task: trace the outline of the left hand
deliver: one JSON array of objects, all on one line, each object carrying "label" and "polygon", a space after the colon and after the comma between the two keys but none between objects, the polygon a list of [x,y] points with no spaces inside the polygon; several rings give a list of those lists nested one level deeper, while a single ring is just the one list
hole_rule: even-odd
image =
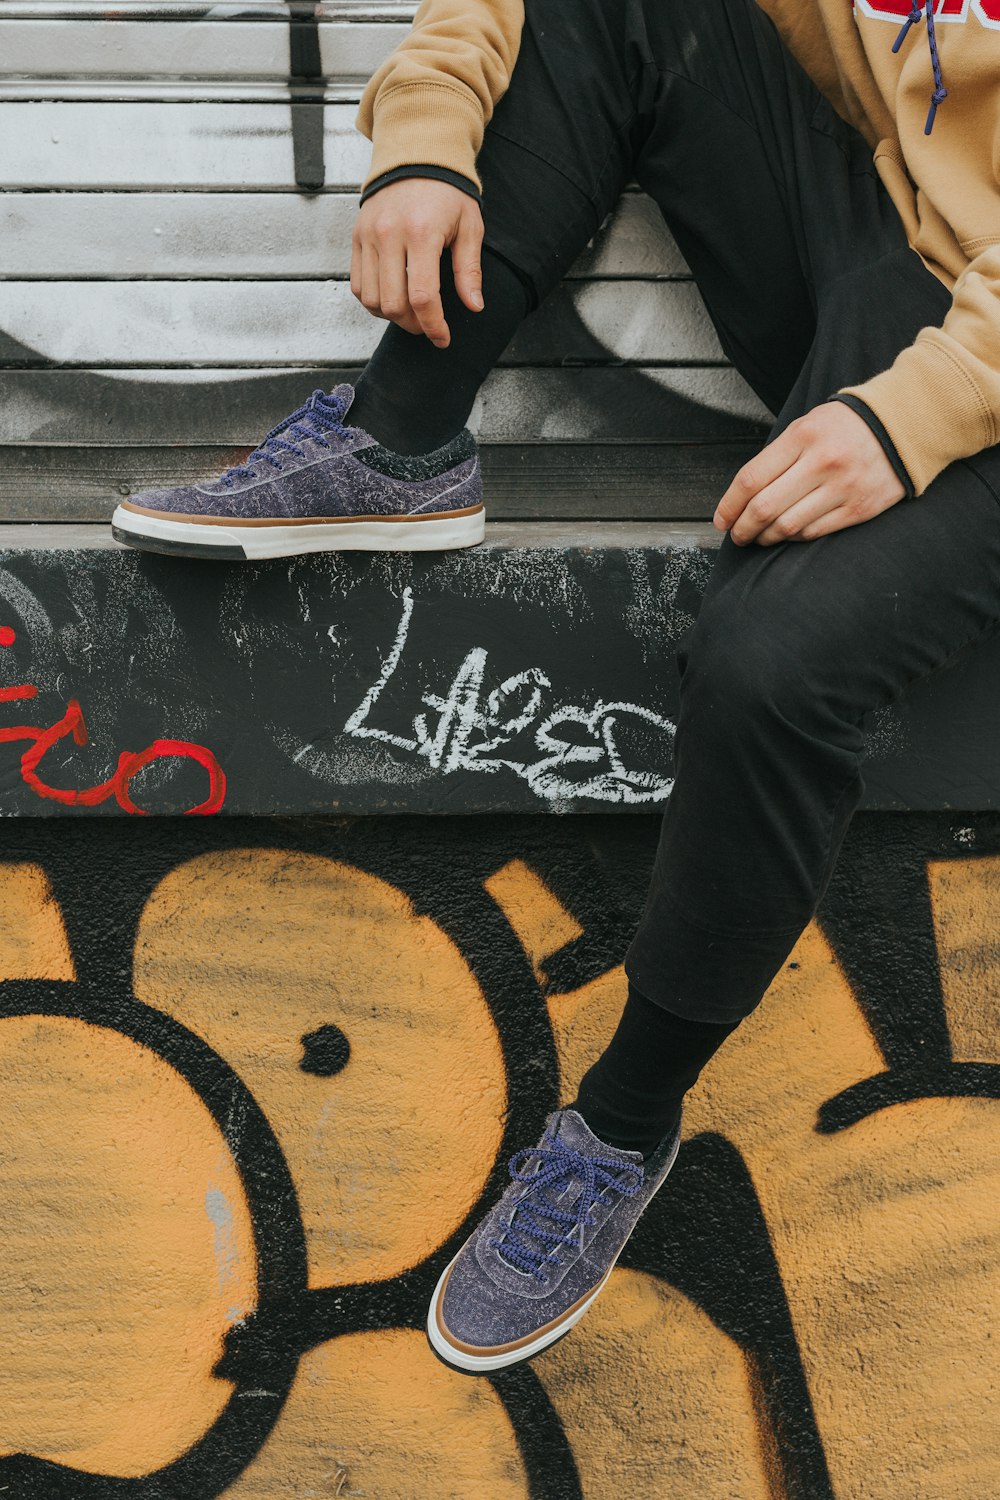
[{"label": "left hand", "polygon": [[794,421],[739,471],[716,508],[714,524],[740,546],[755,541],[764,546],[789,540],[807,541],[870,519],[902,499],[906,493],[876,437],[863,419],[843,402],[830,400]]}]

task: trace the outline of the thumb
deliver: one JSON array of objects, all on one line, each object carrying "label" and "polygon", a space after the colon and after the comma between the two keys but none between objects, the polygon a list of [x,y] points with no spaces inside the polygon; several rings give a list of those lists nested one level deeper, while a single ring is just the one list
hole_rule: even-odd
[{"label": "thumb", "polygon": [[464,214],[451,248],[454,280],[457,293],[466,307],[473,311],[481,311],[484,307],[482,284],[481,251],[483,232],[481,215],[476,207],[475,214]]}]

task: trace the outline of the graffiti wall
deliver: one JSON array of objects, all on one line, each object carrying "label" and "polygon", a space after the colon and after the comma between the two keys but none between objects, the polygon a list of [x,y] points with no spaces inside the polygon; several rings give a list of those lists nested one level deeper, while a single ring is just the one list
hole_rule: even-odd
[{"label": "graffiti wall", "polygon": [[611,1493],[696,1500],[968,1500],[997,1492],[998,1128],[1000,1105],[1000,820],[861,814],[818,922],[805,933],[760,1009],[711,1064],[688,1111],[681,1160],[586,1321],[530,1364],[478,1380],[451,1371],[432,1356],[421,1326],[437,1274],[502,1183],[506,1155],[534,1134],[603,1044],[623,999],[621,962],[657,836],[655,818],[236,821],[5,825],[0,870],[0,1074],[4,1099],[0,1178],[0,1492],[22,1498],[371,1496],[384,1500],[593,1500]]},{"label": "graffiti wall", "polygon": [[[105,520],[123,492],[219,472],[315,388],[353,377],[379,338],[380,328],[352,297],[348,283],[351,227],[370,149],[352,125],[363,84],[407,30],[412,4],[133,1],[117,8],[75,0],[5,0],[0,27],[0,511],[11,519]],[[493,517],[707,516],[735,468],[758,445],[769,420],[756,398],[728,366],[690,277],[653,204],[629,191],[616,214],[545,307],[525,325],[486,388],[472,421],[481,438]]]},{"label": "graffiti wall", "polygon": [[[376,813],[638,812],[662,807],[671,789],[678,688],[675,649],[697,614],[715,553],[695,529],[678,524],[548,525],[495,526],[484,545],[461,554],[328,554],[260,564],[188,563],[118,549],[100,527],[0,527],[0,816]],[[995,755],[1000,728],[1000,638],[978,642],[867,721],[866,807],[993,809],[1000,801]]]},{"label": "graffiti wall", "polygon": [[995,767],[997,642],[983,643],[871,723],[867,804],[823,904],[761,1008],[714,1060],[687,1112],[683,1155],[587,1320],[530,1364],[471,1380],[436,1361],[421,1330],[434,1280],[503,1183],[507,1156],[536,1135],[609,1036],[625,993],[621,958],[638,915],[672,769],[675,644],[695,614],[712,555],[702,522],[736,466],[761,443],[767,415],[725,362],[687,270],[650,202],[633,191],[501,360],[474,412],[494,521],[489,544],[463,558],[313,558],[255,568],[189,567],[115,551],[100,525],[129,490],[211,474],[235,460],[313,387],[353,376],[379,336],[347,287],[350,230],[368,152],[352,124],[362,84],[406,29],[411,4],[6,0],[0,21],[0,516],[5,522],[0,543],[0,1493],[11,1500],[316,1500],[604,1500],[982,1500],[999,1493],[998,1210],[1000,821]]}]

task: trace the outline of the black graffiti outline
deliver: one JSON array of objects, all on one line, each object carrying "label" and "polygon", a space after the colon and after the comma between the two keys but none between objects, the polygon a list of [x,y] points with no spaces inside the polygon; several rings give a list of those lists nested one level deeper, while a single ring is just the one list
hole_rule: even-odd
[{"label": "black graffiti outline", "polygon": [[[535,976],[504,914],[478,887],[459,905],[401,877],[391,861],[353,857],[352,863],[402,888],[416,908],[442,927],[471,965],[497,1023],[512,1106],[497,1160],[465,1222],[433,1254],[389,1282],[307,1290],[304,1270],[274,1298],[260,1297],[260,1311],[231,1333],[216,1372],[237,1385],[226,1412],[191,1450],[169,1467],[136,1481],[96,1477],[24,1457],[0,1461],[0,1481],[26,1500],[202,1500],[219,1495],[253,1462],[276,1425],[303,1353],[342,1334],[396,1327],[423,1329],[423,1313],[433,1282],[505,1181],[504,1161],[520,1140],[536,1136],[545,1114],[559,1099],[553,1035],[544,1008],[534,1010],[534,1035],[527,1052],[535,1065],[530,1083],[538,1091],[537,1059],[544,1063],[544,1090],[530,1107],[521,1102],[530,1096],[521,1053],[537,996]],[[183,1067],[185,1046],[194,1046],[197,1058],[213,1060],[226,1086],[244,1088],[221,1058],[179,1023],[128,996],[108,1002],[106,985],[81,996],[77,985],[49,985],[49,1002],[37,982],[28,984],[26,998],[31,1013],[74,1013],[95,1024],[106,1024],[164,1058],[206,1104],[226,1138],[250,1209],[259,1258],[265,1252],[257,1231],[262,1222],[253,1175],[264,1161],[266,1178],[275,1174],[257,1147],[248,1153],[242,1130],[232,1130],[233,1111],[206,1093],[195,1066]],[[582,1492],[572,1448],[544,1387],[528,1365],[488,1377],[508,1412],[524,1460],[532,1500],[581,1500]],[[766,1430],[804,1428],[805,1436],[790,1459],[790,1481],[783,1500],[829,1500],[823,1491],[808,1487],[825,1467],[808,1391],[793,1364],[784,1381],[765,1383],[760,1417]],[[241,1388],[274,1392],[254,1401],[258,1442],[243,1447],[242,1468],[233,1458],[233,1407]],[[662,1256],[639,1256],[640,1237],[625,1263],[663,1277]],[[783,1349],[795,1349],[782,1291],[768,1321],[784,1328]],[[8,1013],[23,984],[0,984],[0,1016]],[[94,919],[73,902],[75,937],[92,927]],[[768,1349],[743,1349],[753,1368],[767,1367]],[[131,929],[148,898],[149,890],[133,893]],[[241,844],[237,823],[225,826],[223,842]],[[192,853],[219,841],[187,838]],[[700,1144],[692,1141],[686,1154],[696,1163]],[[284,1157],[273,1135],[269,1144],[275,1159]],[[263,1224],[272,1227],[281,1215],[265,1214]],[[149,888],[164,873],[152,866]],[[488,854],[480,871],[484,879],[492,867]],[[722,1281],[718,1291],[724,1298],[732,1285]],[[794,1481],[804,1467],[807,1487]],[[152,1033],[142,1019],[148,1013],[155,1025]],[[765,1257],[771,1254],[769,1242],[758,1248]],[[296,1233],[302,1222],[295,1199]],[[496,975],[502,976],[503,995],[497,992]],[[285,1166],[291,1202],[295,1191]]]},{"label": "black graffiti outline", "polygon": [[[894,1104],[933,1098],[1000,1098],[1000,1063],[955,1061],[950,1037],[934,929],[927,863],[934,856],[913,833],[914,825],[891,814],[888,824],[883,817],[879,860],[851,857],[855,849],[863,849],[867,825],[855,820],[843,845],[847,857],[838,859],[818,914],[819,925],[837,958],[859,1008],[887,1065],[886,1070],[851,1086],[819,1106],[817,1130],[829,1135],[857,1124]],[[946,852],[950,862],[974,860],[985,851],[957,845]],[[979,814],[976,824],[990,831],[994,826],[988,815]],[[913,965],[915,944],[919,946],[920,964]],[[878,933],[878,943],[872,943],[872,927]]]},{"label": "black graffiti outline", "polygon": [[[217,1053],[181,1023],[136,999],[128,987],[83,981],[0,981],[0,1019],[23,1014],[69,1016],[113,1030],[155,1053],[175,1069],[213,1116],[236,1165],[250,1215],[259,1270],[258,1311],[231,1333],[215,1372],[236,1387],[222,1414],[195,1445],[171,1465],[136,1479],[91,1474],[21,1454],[0,1459],[0,1485],[19,1500],[215,1500],[252,1464],[273,1432],[293,1386],[300,1358],[310,1349],[344,1334],[391,1328],[423,1329],[423,1312],[436,1279],[503,1178],[503,1163],[526,1133],[536,1135],[557,1094],[554,1045],[546,1017],[527,1027],[546,1066],[549,1086],[540,1107],[524,1108],[526,1069],[515,1044],[525,1032],[525,1016],[518,1016],[518,1030],[498,1024],[512,1102],[500,1151],[468,1220],[436,1251],[388,1283],[309,1289],[301,1213],[291,1174],[277,1139],[250,1091]],[[576,1465],[565,1433],[543,1386],[532,1370],[498,1372],[489,1378],[508,1413],[525,1465],[531,1500],[583,1500]],[[508,984],[520,962],[527,982],[534,979],[513,931],[497,921],[495,938],[507,938],[502,971]],[[73,884],[86,914],[75,929],[100,928],[106,889],[98,903],[92,883]],[[133,918],[129,938],[155,880],[124,906]],[[191,843],[201,851],[214,842],[196,837]],[[253,1401],[241,1402],[241,1390],[257,1391]],[[223,844],[238,830],[232,823],[223,831]],[[492,1005],[494,1019],[505,1008]]]},{"label": "black graffiti outline", "polygon": [[[305,822],[264,839],[258,822],[143,825],[143,882],[117,859],[101,862],[112,878],[97,883],[64,852],[65,830],[28,821],[7,824],[8,845],[47,867],[81,972],[98,971],[100,962],[125,975],[138,918],[158,880],[189,858],[226,847],[298,849],[344,860],[399,887],[419,911],[438,922],[470,963],[497,1024],[510,1088],[511,1108],[503,1144],[478,1202],[448,1243],[392,1281],[306,1291],[305,1271],[294,1266],[254,1318],[232,1336],[217,1372],[245,1387],[293,1381],[300,1354],[343,1333],[423,1327],[422,1315],[433,1280],[502,1182],[505,1153],[533,1133],[558,1096],[554,1043],[533,972],[515,934],[480,883],[511,857],[526,858],[587,931],[603,899],[599,880],[579,887],[575,901],[562,865],[575,830],[527,815],[503,832],[491,818],[436,821],[444,856],[454,840],[462,846],[470,882],[459,900],[453,880],[429,890],[426,876],[403,857],[407,826],[426,839],[426,818],[393,819],[391,835],[380,819],[358,820],[382,837],[330,839],[330,828]],[[696,1225],[707,1195],[722,1204],[733,1191],[752,1209],[755,1197],[739,1152],[723,1138],[709,1135],[690,1141],[678,1170],[676,1217],[657,1199],[632,1239],[622,1263],[666,1280],[695,1301],[741,1347],[753,1376],[763,1436],[792,1433],[796,1441],[777,1449],[782,1465],[780,1500],[825,1500],[823,1446],[811,1416],[794,1335],[784,1325],[782,1278],[768,1270],[770,1243],[755,1229],[749,1247],[772,1290],[761,1320],[740,1324],[745,1289],[733,1274],[715,1275],[714,1290],[698,1283],[709,1260],[703,1227],[700,1252],[678,1229],[678,1219]],[[257,1106],[227,1064],[177,1021],[136,1001],[123,980],[115,986],[23,981],[0,984],[0,1013],[65,1013],[70,1001],[88,1022],[106,1021],[144,1047],[159,1038],[167,1059],[188,1057],[188,1086],[204,1100],[203,1060],[215,1079],[216,1105],[253,1215],[260,1193],[245,1175],[246,1138],[240,1109],[220,1109],[220,1100],[246,1097],[251,1119]],[[211,1500],[247,1468],[274,1430],[284,1398],[273,1396],[267,1431],[242,1447],[242,1467],[216,1447],[218,1425],[171,1467],[136,1481],[86,1475],[23,1457],[0,1460],[0,1484],[26,1500]],[[560,1421],[530,1365],[490,1376],[521,1446],[533,1500],[580,1500],[576,1463]],[[614,922],[595,944],[579,940],[548,960],[551,995],[604,973],[617,962]],[[923,835],[930,815],[902,815],[914,830],[898,853],[918,865],[936,853],[958,858],[946,840]],[[1000,849],[1000,816],[979,814],[980,845],[970,857]],[[87,840],[118,850],[130,824],[90,825]],[[107,900],[120,905],[122,954],[107,956]],[[283,1245],[289,1221],[269,1212],[263,1229]],[[528,1028],[529,1078],[520,1035]],[[260,1419],[266,1402],[248,1402]]]}]

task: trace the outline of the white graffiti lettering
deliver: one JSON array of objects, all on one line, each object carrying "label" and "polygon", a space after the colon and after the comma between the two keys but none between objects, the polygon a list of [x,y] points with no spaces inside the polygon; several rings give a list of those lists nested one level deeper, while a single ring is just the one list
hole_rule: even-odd
[{"label": "white graffiti lettering", "polygon": [[[435,770],[492,773],[507,769],[525,781],[537,795],[551,802],[581,797],[622,804],[664,801],[673,783],[659,768],[673,746],[674,722],[650,709],[631,702],[598,700],[590,707],[554,702],[552,682],[541,668],[532,666],[506,678],[500,685],[486,692],[488,652],[480,646],[469,650],[444,693],[423,690],[410,735],[391,732],[371,722],[372,713],[403,659],[414,608],[412,589],[403,590],[402,611],[395,638],[375,681],[344,725],[345,732],[357,738],[377,740],[425,759]],[[515,759],[514,746],[520,738],[535,754]]]}]

